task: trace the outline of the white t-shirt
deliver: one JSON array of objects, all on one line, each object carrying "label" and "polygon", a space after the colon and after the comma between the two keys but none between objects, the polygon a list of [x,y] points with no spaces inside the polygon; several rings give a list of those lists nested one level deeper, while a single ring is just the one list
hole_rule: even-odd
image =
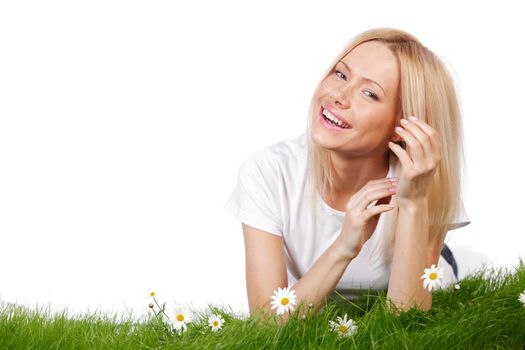
[{"label": "white t-shirt", "polygon": [[[255,228],[283,237],[288,277],[288,286],[295,284],[309,269],[338,236],[346,213],[332,208],[317,194],[317,213],[318,227],[315,231],[309,219],[310,212],[306,204],[306,167],[307,155],[306,132],[295,138],[279,142],[251,154],[243,161],[238,171],[237,182],[224,208],[242,222]],[[371,263],[368,259],[372,248],[385,237],[384,220],[385,214],[381,214],[374,232],[371,237],[363,246],[358,256],[351,261],[337,285],[335,290],[351,299],[368,287],[372,290],[387,289],[390,273],[390,266]],[[449,231],[469,224],[470,220],[462,203],[460,217],[449,226]],[[445,269],[444,287],[454,280],[452,268],[441,256],[438,265]],[[387,177],[395,176],[395,169],[391,161]]]}]

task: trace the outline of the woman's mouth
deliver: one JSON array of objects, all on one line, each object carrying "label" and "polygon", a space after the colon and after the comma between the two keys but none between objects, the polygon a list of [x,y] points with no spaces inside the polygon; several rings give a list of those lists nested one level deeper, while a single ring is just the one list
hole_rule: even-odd
[{"label": "woman's mouth", "polygon": [[[343,131],[352,129],[352,127],[339,121],[339,122],[336,121],[331,114],[327,111],[325,112],[324,108],[321,107],[319,115],[319,120],[322,125],[328,129],[331,130]],[[333,119],[335,120],[330,120]]]}]

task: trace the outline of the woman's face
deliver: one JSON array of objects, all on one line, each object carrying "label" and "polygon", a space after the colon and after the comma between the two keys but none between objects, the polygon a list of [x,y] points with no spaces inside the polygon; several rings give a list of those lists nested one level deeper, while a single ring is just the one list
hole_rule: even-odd
[{"label": "woman's face", "polygon": [[[398,98],[399,70],[396,58],[384,44],[376,41],[368,41],[360,44],[340,60],[325,79],[320,83],[315,92],[314,100],[316,111],[312,125],[312,135],[315,142],[325,148],[340,151],[345,154],[362,155],[377,153],[385,153],[388,149],[388,141],[397,141],[402,139],[394,132],[396,117],[399,113]],[[326,107],[349,124],[350,128],[328,127],[322,113]]]}]

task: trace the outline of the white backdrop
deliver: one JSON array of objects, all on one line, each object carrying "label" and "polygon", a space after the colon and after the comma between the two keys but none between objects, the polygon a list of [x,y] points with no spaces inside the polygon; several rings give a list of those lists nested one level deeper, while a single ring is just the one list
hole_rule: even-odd
[{"label": "white backdrop", "polygon": [[[183,2],[94,1],[0,2],[0,301],[29,305],[42,304],[57,310],[65,306],[71,313],[91,311],[147,313],[148,293],[156,290],[159,300],[202,308],[209,303],[246,313],[248,309],[245,283],[244,246],[240,223],[222,208],[235,184],[238,167],[247,154],[306,131],[306,116],[309,100],[324,70],[349,39],[360,32],[375,27],[395,27],[412,33],[449,64],[457,82],[464,119],[468,177],[464,202],[472,224],[451,233],[448,242],[457,253],[463,274],[483,260],[502,266],[512,266],[524,252],[525,230],[518,219],[522,214],[525,191],[521,176],[523,153],[525,55],[521,35],[525,30],[522,14],[513,2],[499,1],[497,6],[475,3],[441,2],[435,7],[424,7],[421,2],[279,1],[209,1]],[[479,260],[465,258],[479,254]]]}]

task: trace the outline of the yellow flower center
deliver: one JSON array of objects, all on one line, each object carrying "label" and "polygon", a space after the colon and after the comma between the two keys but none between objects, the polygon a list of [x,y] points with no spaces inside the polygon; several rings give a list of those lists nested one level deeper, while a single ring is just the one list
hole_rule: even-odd
[{"label": "yellow flower center", "polygon": [[151,297],[155,296],[155,294],[156,293],[152,292],[150,294]]},{"label": "yellow flower center", "polygon": [[430,273],[429,277],[432,281],[433,280],[437,279],[437,274],[435,272],[431,272],[433,273]]},{"label": "yellow flower center", "polygon": [[214,321],[213,324],[213,326],[218,326],[218,321]]},{"label": "yellow flower center", "polygon": [[281,300],[281,304],[283,305],[287,305],[289,301],[288,298],[284,297],[286,298],[282,298]]},{"label": "yellow flower center", "polygon": [[340,325],[339,327],[339,331],[342,333],[346,333],[348,329],[349,328],[344,325]]},{"label": "yellow flower center", "polygon": [[184,319],[184,315],[182,314],[177,314],[176,319],[178,320],[176,321],[182,322]]}]

